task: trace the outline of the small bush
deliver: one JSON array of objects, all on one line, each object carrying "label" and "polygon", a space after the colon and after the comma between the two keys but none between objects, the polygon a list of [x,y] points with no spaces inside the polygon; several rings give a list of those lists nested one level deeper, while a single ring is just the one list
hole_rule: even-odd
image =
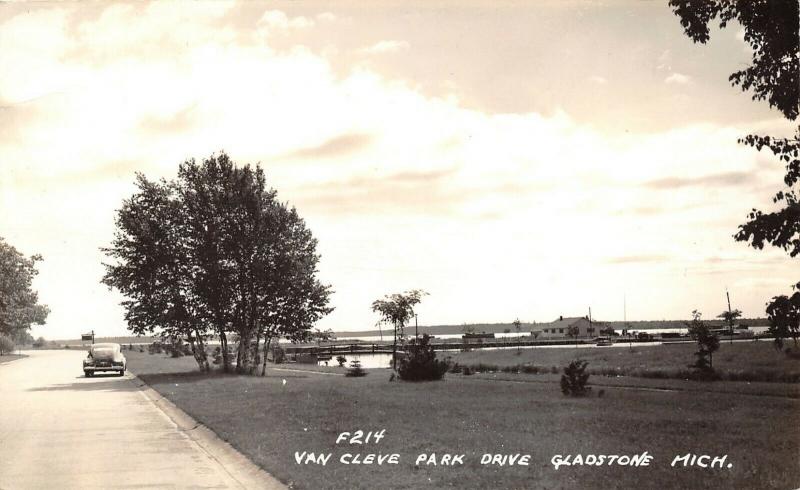
[{"label": "small bush", "polygon": [[468,366],[464,366],[463,370],[463,374],[466,375],[473,375],[474,373],[472,369]]},{"label": "small bush", "polygon": [[415,381],[438,380],[442,379],[448,367],[446,361],[436,360],[436,354],[433,348],[430,344],[430,336],[424,333],[418,342],[408,347],[407,355],[398,359],[397,371],[400,378],[407,381]]},{"label": "small bush", "polygon": [[456,362],[455,362],[450,365],[450,372],[453,373],[457,374],[462,373],[464,368]]},{"label": "small bush", "polygon": [[144,347],[140,345],[139,348],[139,352],[142,353],[144,352]]},{"label": "small bush", "polygon": [[164,347],[162,343],[158,341],[153,341],[148,347],[148,353],[151,354],[159,354],[163,352]]},{"label": "small bush", "polygon": [[788,358],[796,360],[800,360],[800,349],[794,349],[790,347],[787,347],[784,352]]},{"label": "small bush", "polygon": [[339,367],[344,367],[344,366],[347,361],[346,357],[342,355],[340,355],[336,357],[336,360],[339,365]]},{"label": "small bush", "polygon": [[351,364],[345,376],[348,377],[362,377],[367,375],[367,373],[361,366],[360,360],[355,359],[351,361]]},{"label": "small bush", "polygon": [[590,375],[585,372],[588,361],[582,360],[573,360],[568,366],[564,368],[564,373],[561,378],[561,389],[565,396],[583,396],[587,394],[590,388],[586,386]]},{"label": "small bush", "polygon": [[286,352],[282,347],[278,346],[272,346],[271,350],[273,358],[273,362],[276,364],[280,364],[286,362]]}]

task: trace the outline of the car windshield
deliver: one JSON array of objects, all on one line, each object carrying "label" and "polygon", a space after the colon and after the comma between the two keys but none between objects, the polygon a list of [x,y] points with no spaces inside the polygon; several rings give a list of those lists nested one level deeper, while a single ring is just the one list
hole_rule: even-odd
[{"label": "car windshield", "polygon": [[118,344],[96,344],[91,347],[91,355],[94,357],[113,357],[114,353],[120,349]]}]

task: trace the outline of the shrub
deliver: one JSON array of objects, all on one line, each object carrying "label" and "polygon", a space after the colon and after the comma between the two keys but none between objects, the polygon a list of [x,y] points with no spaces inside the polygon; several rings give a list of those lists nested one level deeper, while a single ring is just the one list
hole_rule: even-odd
[{"label": "shrub", "polygon": [[565,396],[583,396],[587,394],[590,388],[586,386],[588,379],[590,375],[585,372],[588,361],[582,360],[573,360],[568,366],[564,368],[564,373],[561,378],[561,389]]},{"label": "shrub", "polygon": [[148,346],[148,350],[149,354],[158,354],[162,353],[164,347],[160,341],[154,341]]},{"label": "shrub", "polygon": [[144,352],[144,347],[140,345],[139,348],[139,352],[142,353]]},{"label": "shrub", "polygon": [[173,358],[177,358],[181,357],[185,355],[185,348],[189,346],[184,343],[181,338],[167,338],[165,343],[163,345],[163,350],[169,355]]},{"label": "shrub", "polygon": [[433,348],[430,344],[430,336],[424,333],[418,342],[408,347],[407,355],[398,360],[398,375],[402,380],[411,381],[441,380],[447,370],[447,362],[436,359],[436,354]]},{"label": "shrub", "polygon": [[351,361],[351,364],[345,376],[348,377],[359,377],[366,376],[367,373],[361,366],[360,360],[355,359]]},{"label": "shrub", "polygon": [[36,339],[33,343],[33,347],[38,349],[44,347],[46,344],[46,340],[42,337],[40,335],[40,337]]},{"label": "shrub", "polygon": [[14,351],[15,345],[14,341],[8,336],[0,333],[0,355],[8,354]]},{"label": "shrub", "polygon": [[217,346],[214,350],[212,354],[212,363],[216,365],[222,364],[223,360],[223,359],[220,346]]},{"label": "shrub", "polygon": [[286,362],[286,354],[285,350],[281,347],[276,345],[271,348],[274,364],[278,364]]},{"label": "shrub", "polygon": [[785,353],[788,358],[796,360],[800,360],[800,349],[793,349],[790,347],[785,348]]},{"label": "shrub", "polygon": [[344,366],[347,361],[346,357],[342,355],[340,355],[336,357],[336,360],[339,365],[339,367],[344,367]]},{"label": "shrub", "polygon": [[468,366],[464,366],[463,370],[463,374],[466,375],[473,375],[474,373],[472,369]]}]

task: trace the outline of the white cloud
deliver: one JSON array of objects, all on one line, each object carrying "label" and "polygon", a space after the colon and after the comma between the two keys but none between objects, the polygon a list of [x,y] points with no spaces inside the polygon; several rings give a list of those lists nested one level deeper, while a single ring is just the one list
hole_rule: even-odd
[{"label": "white cloud", "polygon": [[259,25],[263,26],[269,29],[287,30],[292,29],[302,29],[314,26],[314,22],[313,20],[303,16],[291,17],[287,16],[284,12],[276,10],[270,10],[263,14],[259,21]]},{"label": "white cloud", "polygon": [[604,85],[608,83],[607,79],[601,76],[597,75],[593,75],[589,77],[589,81],[595,84],[602,85]]},{"label": "white cloud", "polygon": [[[577,123],[565,113],[487,114],[460,106],[456,99],[429,98],[411,87],[361,67],[337,76],[326,59],[303,48],[275,51],[261,37],[229,32],[221,10],[168,9],[169,3],[130,18],[121,6],[111,6],[99,17],[66,29],[66,9],[15,17],[0,26],[0,92],[13,101],[55,93],[0,112],[0,124],[13,126],[13,138],[0,131],[0,192],[3,208],[15,211],[0,214],[0,229],[7,240],[27,253],[43,252],[45,259],[38,285],[44,301],[54,307],[50,324],[40,330],[47,337],[74,335],[81,329],[123,332],[118,299],[99,284],[101,254],[97,250],[111,241],[114,211],[132,191],[133,172],[140,170],[152,178],[173,176],[178,162],[224,149],[238,162],[263,162],[281,198],[296,204],[320,241],[322,279],[334,285],[336,310],[323,324],[338,328],[366,328],[374,323],[368,304],[382,294],[420,286],[433,294],[420,311],[428,322],[496,321],[511,310],[541,320],[574,312],[575,304],[614,302],[627,281],[642,290],[678,291],[667,307],[651,301],[652,308],[692,308],[695,292],[708,290],[707,284],[684,282],[683,266],[731,244],[731,232],[753,204],[769,202],[769,194],[735,176],[754,169],[757,153],[735,144],[743,129],[702,125],[653,134],[607,134]],[[626,276],[608,268],[608,259],[626,256],[673,257],[639,275]],[[309,24],[273,10],[262,18],[261,29],[301,29]],[[737,206],[709,200],[721,181],[727,194],[735,186]],[[780,167],[759,177],[780,182]],[[31,42],[17,42],[9,33],[25,32]],[[674,310],[654,310],[650,314],[675,316]]]},{"label": "white cloud", "polygon": [[321,21],[326,22],[332,22],[336,20],[337,20],[337,16],[334,14],[330,12],[324,12],[317,15],[316,18]]},{"label": "white cloud", "polygon": [[664,81],[665,83],[670,84],[685,85],[691,83],[691,78],[688,76],[680,73],[674,72],[669,75]]},{"label": "white cloud", "polygon": [[357,50],[360,54],[370,55],[373,54],[379,54],[397,52],[409,49],[410,47],[409,43],[405,41],[391,40],[382,40],[370,46],[361,48]]}]

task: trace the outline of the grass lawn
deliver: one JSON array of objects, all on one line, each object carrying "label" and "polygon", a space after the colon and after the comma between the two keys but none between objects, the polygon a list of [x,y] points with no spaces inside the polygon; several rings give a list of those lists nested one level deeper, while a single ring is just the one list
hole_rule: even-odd
[{"label": "grass lawn", "polygon": [[[555,381],[542,376],[509,375],[511,380],[489,379],[489,375],[468,376],[448,374],[444,381],[424,383],[388,382],[388,370],[370,370],[367,377],[355,378],[319,373],[269,369],[266,377],[195,373],[194,361],[125,351],[131,371],[281,480],[296,488],[796,488],[800,482],[800,427],[795,420],[800,413],[800,400],[795,398],[736,394],[738,384],[729,382],[712,383],[715,389],[728,385],[734,393],[682,390],[650,391],[604,387],[605,396],[574,399],[562,396]],[[554,469],[549,460],[556,454],[638,454],[646,451],[654,457],[649,467],[577,466]],[[726,456],[730,469],[671,468],[672,458],[688,453]],[[400,454],[399,465],[344,465],[338,459],[344,453]],[[483,453],[530,454],[530,466],[485,466],[478,463]],[[385,430],[385,437],[379,442],[361,445],[335,444],[339,432]],[[420,453],[464,454],[464,465],[451,467],[414,464]],[[334,455],[326,466],[295,463],[296,450]],[[676,380],[639,380],[644,383],[667,381],[697,388],[701,383]],[[340,373],[344,370],[332,367],[322,371]]]},{"label": "grass lawn", "polygon": [[[577,357],[589,361],[588,369],[595,372],[614,370],[620,374],[639,375],[646,372],[672,374],[688,370],[688,365],[695,361],[696,343],[668,343],[663,345],[638,346],[634,343],[632,348],[622,347],[601,347],[574,349],[566,348],[545,348],[531,349],[475,350],[468,352],[450,352],[445,354],[461,365],[470,366],[485,365],[501,367],[532,365],[545,367],[564,366]],[[713,356],[714,368],[724,375],[737,376],[751,375],[755,378],[769,379],[780,376],[800,378],[800,359],[794,359],[775,349],[771,341],[743,342],[728,343],[723,341]]]},{"label": "grass lawn", "polygon": [[0,356],[0,364],[1,364],[15,360],[28,356],[21,354],[6,354],[8,355],[4,355]]}]

